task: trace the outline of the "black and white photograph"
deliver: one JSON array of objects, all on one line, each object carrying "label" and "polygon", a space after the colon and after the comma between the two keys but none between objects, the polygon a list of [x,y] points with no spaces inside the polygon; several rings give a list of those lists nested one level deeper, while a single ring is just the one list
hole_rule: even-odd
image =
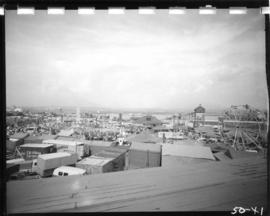
[{"label": "black and white photograph", "polygon": [[65,10],[63,14],[48,14],[50,10],[35,10],[33,15],[18,14],[16,10],[5,10],[6,118],[6,190],[7,213],[90,212],[170,212],[227,211],[237,215],[247,212],[262,216],[267,210],[267,143],[269,111],[269,102],[266,67],[266,46],[265,17],[258,9],[247,8],[244,14],[229,13],[229,9],[217,9],[214,14],[201,14],[198,9],[182,9],[102,10],[91,8],[86,10]]}]

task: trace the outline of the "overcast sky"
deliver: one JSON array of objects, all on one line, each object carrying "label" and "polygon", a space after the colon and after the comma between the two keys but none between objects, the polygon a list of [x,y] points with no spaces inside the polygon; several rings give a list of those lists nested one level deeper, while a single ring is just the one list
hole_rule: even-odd
[{"label": "overcast sky", "polygon": [[35,16],[28,16],[16,15],[16,11],[7,11],[6,18],[6,83],[7,105],[40,106],[97,106],[113,108],[151,108],[174,109],[191,109],[200,104],[207,108],[226,108],[232,105],[248,104],[261,108],[266,108],[268,101],[265,70],[265,49],[264,16],[259,14],[259,10],[248,10],[248,15],[229,15],[227,10],[218,10],[217,15],[199,15],[197,10],[189,10],[186,15],[169,15],[167,10],[157,12],[155,15],[139,15],[137,11],[126,11],[125,15],[108,15],[106,11],[96,11],[95,15],[86,16],[77,15],[77,11],[66,11],[64,15],[47,15],[46,11],[36,11]]}]

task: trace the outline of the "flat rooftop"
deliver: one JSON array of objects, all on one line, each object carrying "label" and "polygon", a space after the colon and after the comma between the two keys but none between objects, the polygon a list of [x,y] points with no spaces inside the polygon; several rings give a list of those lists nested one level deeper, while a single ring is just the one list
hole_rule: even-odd
[{"label": "flat rooftop", "polygon": [[49,159],[58,158],[71,156],[71,153],[65,152],[59,152],[55,153],[52,153],[39,155],[38,157],[45,160]]},{"label": "flat rooftop", "polygon": [[25,148],[23,147],[30,148],[46,148],[51,147],[54,145],[52,144],[44,144],[34,143],[36,144],[32,143],[30,144],[29,142],[28,144],[24,144],[19,147]]},{"label": "flat rooftop", "polygon": [[48,144],[63,145],[75,146],[78,145],[83,145],[83,142],[76,141],[62,140],[58,140],[53,139],[49,140],[45,140],[42,142]]}]

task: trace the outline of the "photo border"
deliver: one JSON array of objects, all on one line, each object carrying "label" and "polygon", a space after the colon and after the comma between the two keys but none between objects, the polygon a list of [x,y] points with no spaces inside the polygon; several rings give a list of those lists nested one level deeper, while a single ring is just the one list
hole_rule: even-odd
[{"label": "photo border", "polygon": [[[183,7],[187,9],[198,9],[207,5],[211,5],[217,9],[227,9],[231,7],[261,8],[270,6],[268,0],[143,0],[75,0],[19,0],[5,0],[0,2],[0,7],[2,7],[6,10],[17,10],[18,7],[33,7],[37,10],[47,10],[48,7],[63,7],[67,10],[76,10],[80,7],[93,7],[98,10],[101,9],[107,9],[111,7],[123,7],[127,10],[132,9],[137,9],[140,7],[153,7],[156,9],[168,9],[171,7]],[[1,159],[0,163],[1,167],[1,181],[0,192],[1,212],[3,215],[7,215],[6,208],[6,182],[5,178],[6,168],[5,164],[6,160],[6,144],[5,146],[6,138],[6,83],[5,81],[6,77],[5,73],[6,68],[5,61],[5,15],[0,15],[0,27],[1,31],[0,42],[0,47],[1,51],[0,58],[0,65],[1,71],[0,75],[1,97],[1,116],[0,123],[1,139],[0,141],[1,145],[0,149]],[[268,98],[270,94],[270,31],[269,33],[270,23],[269,14],[262,14],[265,18],[265,31],[266,71],[268,91]],[[195,215],[232,215],[228,212],[177,212],[172,213],[164,212],[158,212],[157,214],[167,215],[168,214]],[[267,196],[268,204],[267,209],[269,214],[269,184],[270,186],[269,177],[269,158],[270,154],[268,149],[267,154],[267,167],[268,175],[267,184]],[[138,213],[129,212],[131,213],[109,213],[112,214],[118,215],[120,214],[137,215]],[[268,105],[268,124],[270,121],[269,110],[269,102]],[[270,140],[270,134],[268,130],[268,140]],[[100,215],[100,213],[90,213],[95,214]],[[249,215],[246,212],[245,215]]]}]

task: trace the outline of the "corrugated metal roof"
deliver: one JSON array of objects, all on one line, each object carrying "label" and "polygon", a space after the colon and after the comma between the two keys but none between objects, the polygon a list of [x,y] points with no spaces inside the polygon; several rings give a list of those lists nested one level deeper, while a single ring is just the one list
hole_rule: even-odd
[{"label": "corrugated metal roof", "polygon": [[169,155],[186,157],[199,158],[203,158],[212,160],[216,160],[215,159],[211,151],[211,148],[209,147],[201,146],[197,146],[179,145],[167,144],[163,144],[162,147],[162,155]]},{"label": "corrugated metal roof", "polygon": [[85,158],[82,160],[76,163],[79,164],[84,164],[98,166],[102,166],[106,164],[112,160],[114,159],[112,158],[107,158],[96,156],[92,156]]}]

